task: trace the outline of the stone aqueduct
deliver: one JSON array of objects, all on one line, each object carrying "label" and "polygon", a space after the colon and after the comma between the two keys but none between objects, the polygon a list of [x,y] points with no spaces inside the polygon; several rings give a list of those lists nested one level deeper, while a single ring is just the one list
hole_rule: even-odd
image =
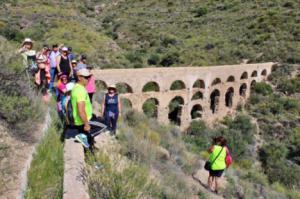
[{"label": "stone aqueduct", "polygon": [[[164,68],[121,69],[97,70],[92,71],[96,80],[107,86],[108,85],[121,83],[127,86],[128,93],[121,94],[121,97],[128,99],[133,109],[142,112],[144,103],[149,99],[153,99],[156,103],[157,109],[157,119],[162,122],[166,123],[170,122],[169,105],[174,98],[178,100],[180,109],[177,110],[178,124],[182,129],[186,128],[193,119],[201,119],[209,123],[222,118],[226,115],[231,113],[235,110],[239,103],[243,103],[250,94],[250,88],[254,83],[264,81],[271,72],[274,63],[268,63],[247,64],[235,65],[216,66],[206,67],[186,67]],[[155,91],[143,92],[143,87],[149,83],[156,86]],[[174,83],[180,86],[180,90],[172,90]]]}]

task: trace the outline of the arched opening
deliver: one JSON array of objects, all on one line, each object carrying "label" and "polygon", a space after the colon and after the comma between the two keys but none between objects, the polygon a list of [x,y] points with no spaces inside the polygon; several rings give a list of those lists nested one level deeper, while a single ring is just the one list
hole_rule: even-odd
[{"label": "arched opening", "polygon": [[158,114],[158,107],[159,103],[157,99],[155,98],[149,98],[151,99],[147,99],[144,103],[142,107],[143,111],[145,115],[151,118],[157,118]]},{"label": "arched opening", "polygon": [[142,92],[159,92],[160,90],[158,83],[151,81],[153,82],[149,82],[145,84],[142,90]]},{"label": "arched opening", "polygon": [[234,76],[229,76],[227,80],[227,82],[234,82],[235,80]]},{"label": "arched opening", "polygon": [[212,83],[211,85],[213,86],[221,83],[221,79],[219,78],[215,78]]},{"label": "arched opening", "polygon": [[261,73],[262,76],[267,76],[267,70],[265,68]]},{"label": "arched opening", "polygon": [[248,74],[249,73],[245,72],[241,75],[241,78],[239,79],[248,79]]},{"label": "arched opening", "polygon": [[234,90],[231,86],[227,91],[225,95],[225,103],[226,107],[227,107],[231,108],[233,103]]},{"label": "arched opening", "polygon": [[240,96],[245,97],[246,95],[247,87],[246,83],[245,83],[241,85],[239,91]]},{"label": "arched opening", "polygon": [[169,104],[169,113],[168,117],[170,121],[176,125],[180,126],[181,124],[181,120],[182,108],[184,104],[184,99],[181,97],[177,96],[171,100]]},{"label": "arched opening", "polygon": [[196,105],[194,105],[191,111],[191,118],[194,119],[198,118],[202,118],[203,110],[202,106],[198,104]]},{"label": "arched opening", "polygon": [[132,109],[132,103],[129,99],[125,98],[122,98],[120,99],[122,108],[122,113],[125,113]]},{"label": "arched opening", "polygon": [[256,84],[256,82],[257,81],[253,80],[250,85],[251,89],[255,89],[254,88]]},{"label": "arched opening", "polygon": [[122,83],[117,83],[116,86],[118,93],[122,93],[120,94],[125,93],[133,93],[133,91],[131,87],[126,83],[120,82]]},{"label": "arched opening", "polygon": [[210,108],[212,111],[212,113],[216,113],[218,111],[219,105],[220,91],[216,89],[211,93],[210,98]]},{"label": "arched opening", "polygon": [[257,71],[253,71],[251,75],[251,77],[257,77]]},{"label": "arched opening", "polygon": [[193,85],[193,88],[198,88],[205,89],[205,82],[203,80],[199,79],[196,81],[195,82]]},{"label": "arched opening", "polygon": [[203,93],[199,91],[197,92],[193,95],[191,100],[194,100],[203,99]]},{"label": "arched opening", "polygon": [[174,81],[171,85],[170,90],[182,90],[186,88],[186,87],[183,81],[179,80]]},{"label": "arched opening", "polygon": [[100,80],[96,80],[95,83],[97,90],[98,91],[102,91],[107,90],[107,85],[104,81]]}]

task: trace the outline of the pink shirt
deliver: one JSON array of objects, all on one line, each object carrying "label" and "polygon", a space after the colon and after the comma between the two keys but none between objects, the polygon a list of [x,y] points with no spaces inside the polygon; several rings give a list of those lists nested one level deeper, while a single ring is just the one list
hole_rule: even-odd
[{"label": "pink shirt", "polygon": [[63,82],[58,82],[57,89],[58,87],[59,91],[63,93],[63,90],[67,89],[66,88],[66,84],[62,83]]},{"label": "pink shirt", "polygon": [[95,93],[96,92],[95,79],[93,75],[89,78],[88,84],[86,85],[86,89],[88,93]]}]

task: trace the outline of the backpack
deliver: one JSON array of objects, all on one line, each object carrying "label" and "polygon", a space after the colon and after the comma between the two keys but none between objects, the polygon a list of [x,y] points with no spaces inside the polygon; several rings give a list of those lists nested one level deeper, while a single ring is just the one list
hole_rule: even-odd
[{"label": "backpack", "polygon": [[232,163],[232,157],[231,156],[228,148],[226,148],[226,158],[225,159],[226,167],[229,168],[229,167]]},{"label": "backpack", "polygon": [[65,106],[66,114],[66,121],[67,125],[74,126],[74,120],[73,113],[73,109],[71,101],[71,99],[69,99],[66,103],[66,108]]}]

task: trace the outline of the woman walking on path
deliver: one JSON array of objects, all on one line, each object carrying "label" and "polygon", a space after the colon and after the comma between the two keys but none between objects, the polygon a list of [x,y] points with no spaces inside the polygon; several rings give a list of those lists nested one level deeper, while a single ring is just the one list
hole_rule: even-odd
[{"label": "woman walking on path", "polygon": [[61,74],[65,74],[70,78],[71,78],[73,74],[73,70],[71,65],[71,61],[69,60],[68,53],[68,48],[63,46],[61,55],[59,55],[58,54],[56,63],[57,65],[57,70],[59,75]]},{"label": "woman walking on path", "polygon": [[102,116],[103,116],[105,120],[105,124],[107,125],[108,129],[111,133],[111,135],[115,135],[116,133],[117,122],[119,114],[120,112],[121,114],[121,105],[119,97],[117,93],[117,90],[115,85],[112,85],[108,87],[108,93],[105,94],[105,97],[102,103]]},{"label": "woman walking on path", "polygon": [[[226,156],[229,155],[229,151],[226,145],[227,143],[226,139],[221,136],[213,139],[213,145],[209,147],[208,152],[210,153],[209,160],[210,164],[208,182],[208,188],[213,191],[217,193],[218,193],[218,181],[220,177],[221,177],[223,172],[226,168]],[[213,184],[215,184],[215,188],[213,190]]]}]

